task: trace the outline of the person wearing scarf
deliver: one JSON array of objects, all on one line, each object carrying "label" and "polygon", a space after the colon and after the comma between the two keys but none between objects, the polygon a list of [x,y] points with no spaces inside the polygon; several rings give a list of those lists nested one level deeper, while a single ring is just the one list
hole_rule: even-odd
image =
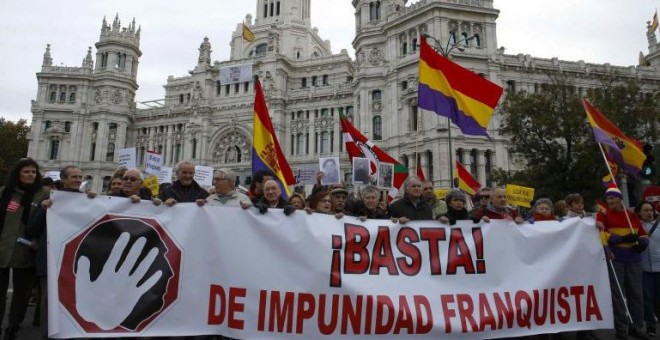
[{"label": "person wearing scarf", "polygon": [[505,189],[501,187],[497,188],[493,188],[491,195],[491,199],[487,206],[482,207],[475,211],[473,218],[473,222],[478,223],[479,221],[483,221],[487,223],[492,219],[504,219],[511,220],[520,225],[524,220],[518,215],[517,211],[508,206]]},{"label": "person wearing scarf", "polygon": [[466,199],[465,195],[459,190],[453,190],[448,193],[446,197],[447,207],[447,212],[442,215],[439,219],[443,223],[453,225],[455,225],[457,220],[470,220],[469,213],[465,207]]},{"label": "person wearing scarf", "polygon": [[0,293],[4,295],[0,299],[0,320],[4,320],[4,315],[6,308],[6,296],[8,289],[9,278],[11,272],[13,291],[9,315],[8,326],[5,331],[5,339],[15,339],[17,332],[26,310],[28,301],[28,284],[30,277],[34,276],[33,262],[34,258],[34,251],[27,245],[16,241],[25,234],[26,224],[43,200],[48,197],[49,189],[41,185],[42,180],[38,164],[30,158],[24,158],[17,163],[10,172],[6,185],[0,189]]},{"label": "person wearing scarf", "polygon": [[535,203],[532,210],[533,211],[532,216],[528,220],[529,223],[532,224],[537,221],[555,221],[556,219],[552,212],[553,202],[548,198],[539,198]]},{"label": "person wearing scarf", "polygon": [[213,206],[241,207],[246,209],[253,205],[248,196],[236,190],[235,183],[235,175],[230,169],[220,169],[215,172],[213,179],[214,183],[215,193],[206,198],[206,205]]}]

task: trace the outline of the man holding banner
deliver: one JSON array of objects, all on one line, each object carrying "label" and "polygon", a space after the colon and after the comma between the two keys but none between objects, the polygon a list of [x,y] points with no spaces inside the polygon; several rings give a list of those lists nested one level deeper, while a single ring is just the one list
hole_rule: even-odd
[{"label": "man holding banner", "polygon": [[189,161],[183,161],[176,165],[177,180],[166,190],[162,193],[161,198],[167,206],[172,206],[178,202],[196,202],[199,206],[204,205],[205,199],[209,196],[208,192],[201,187],[194,179],[195,171],[195,165]]},{"label": "man holding banner", "polygon": [[492,219],[505,219],[512,220],[518,224],[522,224],[523,220],[518,214],[517,211],[508,206],[506,194],[506,189],[499,187],[493,189],[491,192],[491,199],[487,206],[479,208],[474,214],[474,220],[483,220],[484,222],[488,222]]}]

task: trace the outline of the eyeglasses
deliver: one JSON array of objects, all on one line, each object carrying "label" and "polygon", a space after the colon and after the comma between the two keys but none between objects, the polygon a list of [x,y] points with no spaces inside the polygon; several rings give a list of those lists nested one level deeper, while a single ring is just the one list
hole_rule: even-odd
[{"label": "eyeglasses", "polygon": [[139,181],[142,179],[135,177],[124,177],[122,178],[124,181],[135,182]]},{"label": "eyeglasses", "polygon": [[333,202],[329,199],[323,199],[319,201],[321,202],[319,203],[329,203]]}]

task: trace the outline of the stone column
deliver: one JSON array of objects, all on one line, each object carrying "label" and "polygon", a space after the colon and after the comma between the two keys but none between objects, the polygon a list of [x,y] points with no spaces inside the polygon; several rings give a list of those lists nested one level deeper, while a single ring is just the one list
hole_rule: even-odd
[{"label": "stone column", "polygon": [[485,151],[483,150],[477,150],[477,180],[483,185],[481,186],[485,186],[486,180],[485,156]]}]

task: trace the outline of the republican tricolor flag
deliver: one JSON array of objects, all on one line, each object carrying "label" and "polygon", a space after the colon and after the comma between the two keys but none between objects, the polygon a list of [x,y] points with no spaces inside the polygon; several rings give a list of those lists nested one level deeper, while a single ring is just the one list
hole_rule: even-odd
[{"label": "republican tricolor flag", "polygon": [[418,109],[430,111],[442,116],[448,117],[452,122],[460,128],[463,134],[488,136],[487,127],[494,110],[503,92],[501,87],[447,59],[433,50],[422,35],[420,46],[418,97]]},{"label": "republican tricolor flag", "polygon": [[282,151],[272,125],[261,86],[258,80],[254,82],[256,89],[254,105],[253,132],[252,165],[252,173],[262,170],[266,170],[271,172],[275,175],[275,179],[280,186],[283,198],[287,199],[292,194],[289,185],[295,184],[295,178],[291,169]]},{"label": "republican tricolor flag", "polygon": [[595,141],[601,144],[607,156],[607,159],[621,165],[619,168],[634,176],[638,176],[646,159],[646,156],[643,151],[643,147],[641,143],[633,138],[624,135],[622,131],[601,113],[586,99],[581,99],[586,112],[588,121],[592,129]]},{"label": "republican tricolor flag", "polygon": [[[408,169],[386,153],[360,133],[344,115],[340,112],[340,122],[347,153],[352,163],[353,157],[368,158],[371,162],[371,174],[375,176],[377,167],[379,162],[394,164],[394,170],[393,185],[396,190],[400,189],[403,183],[408,176]],[[397,193],[391,190],[390,197],[394,197]]]},{"label": "republican tricolor flag", "polygon": [[457,185],[459,189],[472,196],[476,194],[481,187],[481,185],[462,164],[457,160],[455,166],[455,177],[457,181]]}]

